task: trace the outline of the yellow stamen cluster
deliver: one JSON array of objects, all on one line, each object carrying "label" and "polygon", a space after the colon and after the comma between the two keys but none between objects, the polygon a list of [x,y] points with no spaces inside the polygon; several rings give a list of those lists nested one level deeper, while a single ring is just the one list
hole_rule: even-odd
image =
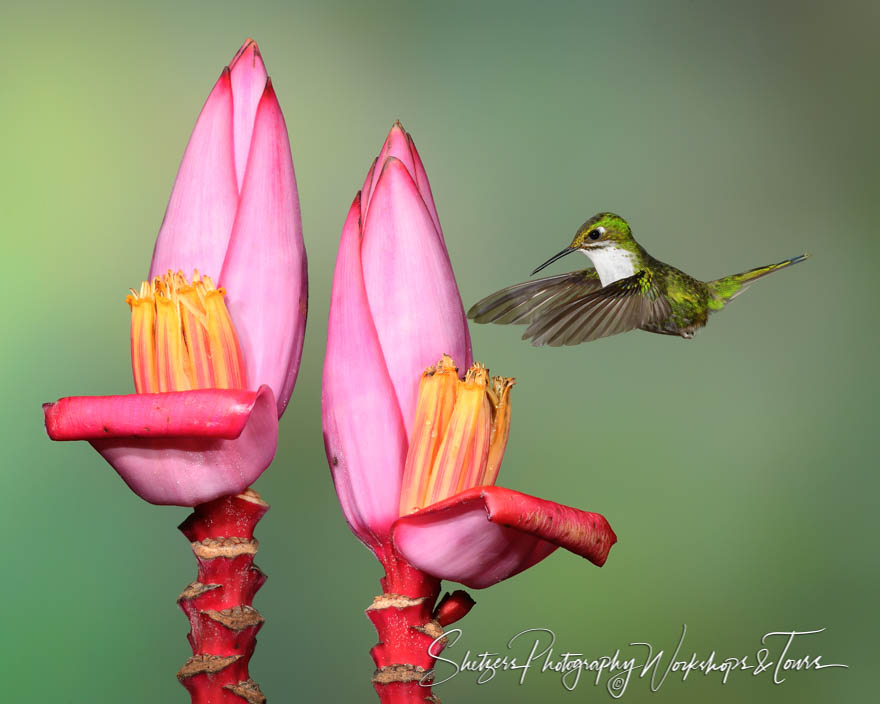
[{"label": "yellow stamen cluster", "polygon": [[514,383],[513,378],[495,377],[490,380],[488,370],[477,362],[467,372],[463,381],[458,378],[458,371],[450,357],[444,355],[437,365],[426,370],[421,378],[416,413],[404,471],[399,514],[405,515],[472,487],[494,485],[508,438],[510,419],[509,395]]},{"label": "yellow stamen cluster", "polygon": [[131,307],[131,341],[132,363],[137,393],[151,393],[208,388],[245,388],[245,368],[236,333],[224,300],[225,289],[215,287],[211,278],[195,271],[191,283],[182,272],[169,273],[142,283],[139,292],[132,289],[126,301]]}]

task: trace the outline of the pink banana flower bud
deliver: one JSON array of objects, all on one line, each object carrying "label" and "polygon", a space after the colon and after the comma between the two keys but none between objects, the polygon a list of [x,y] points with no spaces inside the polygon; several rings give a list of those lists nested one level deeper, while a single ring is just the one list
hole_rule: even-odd
[{"label": "pink banana flower bud", "polygon": [[323,416],[326,446],[343,511],[356,536],[372,547],[387,541],[392,523],[397,519],[401,478],[417,401],[418,379],[422,371],[445,353],[471,363],[470,341],[465,315],[433,202],[429,183],[414,145],[399,123],[394,124],[378,159],[370,169],[363,190],[355,197],[342,233],[333,286],[323,384]]},{"label": "pink banana flower bud", "polygon": [[[518,573],[563,547],[602,566],[616,537],[604,517],[495,486],[509,431],[512,378],[490,378],[487,368],[472,362],[469,332],[424,167],[410,136],[396,122],[351,207],[343,228],[333,283],[323,383],[323,422],[326,452],[343,513],[354,534],[371,548],[385,568],[384,592],[366,612],[379,632],[380,642],[371,652],[377,667],[373,682],[382,702],[421,701],[430,695],[430,670],[441,646],[428,650],[447,624],[464,615],[474,603],[461,591],[435,605],[443,578],[481,589]],[[463,363],[464,379],[454,364]]]},{"label": "pink banana flower bud", "polygon": [[126,299],[132,308],[131,344],[136,394],[105,397],[72,397],[44,406],[47,431],[54,440],[88,440],[139,496],[152,503],[193,506],[244,490],[269,466],[276,449],[278,420],[291,395],[299,366],[307,311],[307,274],[296,182],[284,118],[256,44],[249,40],[222,72],[199,115],[182,160],[155,247],[148,279]]}]

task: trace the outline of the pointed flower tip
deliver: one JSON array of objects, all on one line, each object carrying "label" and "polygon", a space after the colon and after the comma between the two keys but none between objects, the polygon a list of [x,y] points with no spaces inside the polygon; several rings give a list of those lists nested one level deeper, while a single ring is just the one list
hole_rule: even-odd
[{"label": "pointed flower tip", "polygon": [[412,194],[418,195],[418,189],[413,174],[403,161],[395,155],[389,153],[384,156],[377,177],[375,175],[375,166],[373,170],[374,179],[367,206],[369,208],[375,195],[380,189],[380,184],[385,188],[391,188],[395,193],[393,199],[407,200],[413,202]]},{"label": "pointed flower tip", "polygon": [[277,97],[271,77],[267,76],[265,86],[262,93],[258,107],[258,110],[264,103],[271,102],[277,105]]},{"label": "pointed flower tip", "polygon": [[248,38],[236,53],[229,65],[230,69],[243,57],[250,56],[252,60],[261,59],[261,54],[256,41],[251,38]]},{"label": "pointed flower tip", "polygon": [[409,136],[399,119],[395,119],[384,141],[382,150],[380,152],[380,157],[384,155],[386,159],[400,150],[408,147]]},{"label": "pointed flower tip", "polygon": [[405,164],[397,157],[393,155],[388,155],[385,159],[381,166],[379,177],[380,182],[386,174],[393,177],[404,175],[415,184],[413,176]]},{"label": "pointed flower tip", "polygon": [[203,108],[203,112],[209,106],[216,108],[217,104],[232,99],[232,84],[230,66],[224,66],[209,95]]},{"label": "pointed flower tip", "polygon": [[396,124],[400,129],[407,142],[407,145],[414,159],[417,164],[417,168],[423,169],[423,165],[421,165],[420,158],[414,139],[411,134],[405,130],[401,124],[398,121]]},{"label": "pointed flower tip", "polygon": [[359,189],[355,195],[350,205],[346,221],[350,218],[356,215],[357,219],[358,237],[360,237],[361,227],[361,199],[362,193]]}]

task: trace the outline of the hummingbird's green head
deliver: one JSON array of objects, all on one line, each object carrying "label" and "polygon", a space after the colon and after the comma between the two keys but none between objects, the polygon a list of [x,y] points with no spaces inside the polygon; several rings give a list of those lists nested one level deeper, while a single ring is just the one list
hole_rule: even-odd
[{"label": "hummingbird's green head", "polygon": [[627,222],[621,217],[613,213],[602,212],[595,215],[585,222],[577,231],[569,248],[587,250],[609,247],[624,247],[633,241],[632,232]]},{"label": "hummingbird's green head", "polygon": [[629,225],[623,218],[613,213],[605,212],[600,212],[589,219],[578,229],[570,245],[549,259],[533,271],[533,275],[555,261],[573,252],[593,253],[588,255],[592,259],[596,256],[612,256],[619,250],[633,251],[636,247]]}]

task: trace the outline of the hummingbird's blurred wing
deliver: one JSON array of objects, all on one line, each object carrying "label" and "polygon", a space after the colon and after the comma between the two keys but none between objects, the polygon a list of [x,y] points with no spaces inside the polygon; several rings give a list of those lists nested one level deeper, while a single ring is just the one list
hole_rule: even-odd
[{"label": "hummingbird's blurred wing", "polygon": [[592,292],[548,309],[543,309],[523,334],[523,339],[530,339],[534,346],[548,345],[553,346],[574,345],[639,328],[647,324],[660,322],[670,315],[669,303],[652,284],[650,274],[643,271],[630,277],[619,280]]},{"label": "hummingbird's blurred wing", "polygon": [[468,317],[479,323],[518,324],[532,323],[541,315],[565,303],[601,288],[601,283],[595,269],[587,269],[512,285],[489,295],[472,306],[468,312]]}]

